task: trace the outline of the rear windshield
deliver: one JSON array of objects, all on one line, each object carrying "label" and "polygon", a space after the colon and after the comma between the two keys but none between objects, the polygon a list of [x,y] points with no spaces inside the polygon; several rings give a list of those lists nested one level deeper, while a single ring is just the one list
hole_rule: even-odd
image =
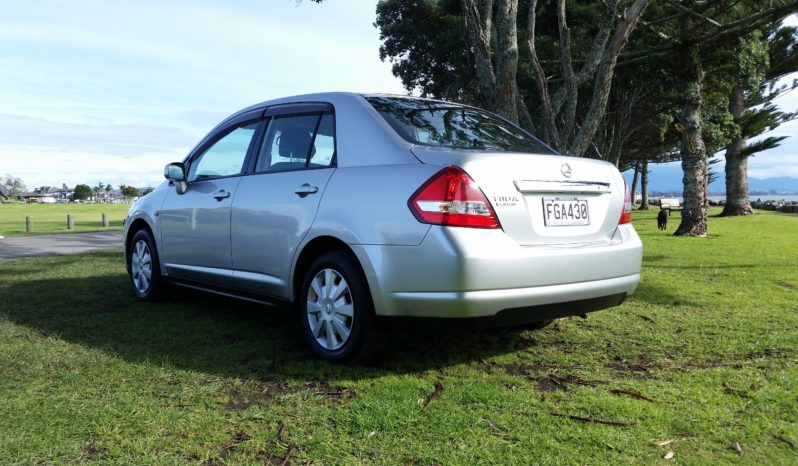
[{"label": "rear windshield", "polygon": [[365,98],[381,115],[399,135],[409,142],[429,146],[471,150],[555,154],[550,148],[529,133],[496,115],[479,109],[443,102],[393,97],[372,96]]}]

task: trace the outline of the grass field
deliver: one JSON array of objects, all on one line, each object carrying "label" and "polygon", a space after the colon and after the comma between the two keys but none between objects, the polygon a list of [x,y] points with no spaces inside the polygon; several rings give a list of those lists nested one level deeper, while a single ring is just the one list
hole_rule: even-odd
[{"label": "grass field", "polygon": [[764,213],[752,218],[711,218],[709,238],[676,238],[656,230],[653,212],[637,215],[635,223],[645,243],[643,280],[636,294],[622,306],[590,315],[587,320],[572,317],[536,333],[509,329],[485,332],[396,330],[390,334],[382,361],[366,367],[338,367],[315,360],[305,348],[291,316],[244,303],[192,293],[176,293],[170,301],[152,305],[135,302],[129,292],[120,251],[3,262],[0,280],[0,464],[100,463],[105,464],[422,464],[797,464],[798,450],[798,215]]},{"label": "grass field", "polygon": [[[126,204],[0,204],[0,236],[17,236],[26,234],[26,216],[32,216],[34,225],[32,234],[43,234],[96,231],[122,228],[122,223],[130,207]],[[104,228],[102,225],[102,213],[108,213],[111,226]],[[67,230],[67,214],[73,215],[75,229]]]}]

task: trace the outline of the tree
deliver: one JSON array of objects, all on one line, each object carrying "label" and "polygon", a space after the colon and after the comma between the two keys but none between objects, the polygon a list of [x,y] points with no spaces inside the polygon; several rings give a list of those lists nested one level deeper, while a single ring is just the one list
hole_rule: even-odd
[{"label": "tree", "polygon": [[[728,76],[724,75],[724,67],[717,64],[718,52],[728,47],[728,43],[755,30],[778,22],[782,18],[798,10],[798,1],[786,2],[772,2],[765,6],[761,2],[752,0],[721,0],[710,2],[695,0],[660,2],[654,16],[658,19],[647,23],[655,39],[649,47],[636,47],[623,57],[626,62],[649,59],[653,55],[661,55],[669,58],[678,81],[681,111],[675,125],[681,136],[680,150],[684,175],[682,220],[675,235],[706,236],[707,188],[709,177],[709,155],[728,144],[730,134],[728,128],[733,126],[727,103],[724,111],[718,111],[718,92],[724,79],[728,83]],[[650,27],[656,22],[656,29]]]},{"label": "tree", "polygon": [[72,195],[72,200],[79,200],[81,201],[89,199],[92,197],[92,190],[87,184],[83,184],[76,185]]},{"label": "tree", "polygon": [[0,185],[2,185],[4,189],[5,193],[8,198],[14,198],[21,195],[25,194],[27,192],[27,188],[24,183],[22,179],[14,176],[8,173],[5,177],[0,177]]},{"label": "tree", "polygon": [[[459,13],[450,0],[433,1],[389,0],[379,3],[377,21],[383,42],[381,57],[392,60],[394,73],[399,75],[408,89],[420,88],[424,94],[448,98],[472,97],[471,103],[478,103],[529,129],[535,129],[552,146],[568,154],[584,155],[589,148],[605,110],[617,58],[650,0],[611,0],[603,4],[595,1],[585,5],[558,0],[555,10],[543,4],[538,12],[537,1],[523,2],[516,0],[461,0]],[[571,20],[578,20],[580,28],[571,30],[568,25]],[[519,52],[519,36],[526,46],[524,54]],[[439,33],[443,25],[453,25],[448,33]],[[468,87],[469,83],[478,89],[476,95]],[[527,26],[519,31],[518,19]],[[426,18],[416,24],[408,19]],[[579,70],[574,70],[574,63],[583,63]]]},{"label": "tree", "polygon": [[37,194],[48,194],[56,190],[57,188],[50,186],[41,186],[39,187],[34,189],[33,192]]},{"label": "tree", "polygon": [[105,186],[103,182],[98,182],[98,185],[96,186],[92,189],[93,193],[92,200],[96,202],[97,201],[99,200],[100,193],[104,190]]},{"label": "tree", "polygon": [[721,216],[749,215],[754,213],[749,200],[747,164],[748,158],[755,154],[778,146],[786,136],[766,138],[753,143],[747,141],[796,117],[796,113],[787,113],[779,111],[772,103],[783,92],[796,88],[796,83],[791,87],[786,85],[776,86],[777,81],[786,75],[798,70],[798,36],[794,27],[779,27],[776,31],[764,34],[756,30],[750,38],[740,38],[741,46],[736,56],[741,68],[757,66],[756,72],[736,76],[734,86],[729,93],[729,107],[738,131],[732,141],[726,148],[725,158],[726,192],[726,200]]},{"label": "tree", "polygon": [[[580,156],[585,154],[598,128],[599,122],[605,110],[618,57],[650,0],[636,0],[629,2],[610,0],[605,2],[606,8],[599,21],[600,26],[592,37],[592,45],[579,48],[573,45],[565,0],[557,0],[556,12],[558,35],[559,61],[547,71],[538,51],[536,30],[538,26],[537,0],[531,0],[526,17],[526,46],[537,91],[538,112],[543,116],[538,126],[545,140],[554,147],[565,153]],[[518,0],[499,0],[495,19],[491,18],[493,0],[462,0],[469,47],[475,57],[475,66],[482,94],[495,104],[491,109],[514,121],[519,121],[519,112],[526,120],[529,113],[517,90],[516,76],[518,61],[516,29]],[[587,102],[578,118],[580,94],[579,87],[592,80],[592,87],[582,98]],[[574,62],[578,49],[584,63],[579,70],[574,70]],[[495,57],[492,61],[492,44],[496,47]],[[555,81],[559,86],[552,92],[551,86]],[[496,23],[496,32],[491,30],[492,23]],[[623,14],[617,14],[622,6]]]},{"label": "tree", "polygon": [[142,196],[146,195],[154,191],[154,188],[150,186],[144,188],[142,192]]},{"label": "tree", "polygon": [[122,196],[128,199],[140,196],[140,192],[138,188],[132,187],[133,186],[120,185],[120,188]]},{"label": "tree", "polygon": [[[764,5],[758,0],[672,0],[652,2],[626,0],[581,2],[556,1],[539,4],[536,0],[461,0],[459,14],[453,0],[385,0],[378,7],[378,24],[383,42],[381,58],[390,58],[395,74],[399,69],[406,88],[449,98],[467,97],[533,130],[562,152],[574,155],[586,155],[611,160],[621,169],[642,161],[655,162],[681,158],[684,174],[684,208],[677,235],[705,235],[711,155],[728,144],[735,130],[727,99],[728,71],[719,58],[728,44],[755,29],[765,27],[798,10],[798,1],[774,1]],[[456,46],[458,37],[464,37],[465,57]],[[516,28],[518,17],[526,17],[526,28]],[[516,95],[515,116],[509,101]],[[642,76],[634,86],[628,76]],[[525,53],[517,52],[518,43],[525,44]],[[615,73],[617,67],[624,67],[624,73]],[[446,34],[438,31],[450,25]],[[515,30],[516,40],[508,35]],[[581,26],[571,29],[569,23]]]},{"label": "tree", "polygon": [[649,175],[648,160],[643,160],[641,163],[641,201],[640,205],[639,210],[649,210],[648,187],[648,177]]},{"label": "tree", "polygon": [[425,97],[430,96],[449,99],[484,107],[488,105],[480,99],[478,82],[472,68],[471,59],[464,42],[464,20],[460,0],[386,0],[377,3],[375,26],[379,29],[381,44],[379,51],[381,61],[389,60],[392,65],[392,73],[401,80],[405,88],[410,91],[417,90]]}]

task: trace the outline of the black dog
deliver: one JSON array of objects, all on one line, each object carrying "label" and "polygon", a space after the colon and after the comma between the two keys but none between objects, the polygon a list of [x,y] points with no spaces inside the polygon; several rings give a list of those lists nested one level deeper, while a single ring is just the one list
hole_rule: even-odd
[{"label": "black dog", "polygon": [[658,214],[657,219],[658,228],[662,231],[666,230],[668,220],[668,216],[665,210],[661,210]]}]

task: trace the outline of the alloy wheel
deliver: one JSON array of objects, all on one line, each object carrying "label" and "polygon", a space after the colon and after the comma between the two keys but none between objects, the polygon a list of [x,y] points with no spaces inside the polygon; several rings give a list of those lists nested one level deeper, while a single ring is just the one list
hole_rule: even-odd
[{"label": "alloy wheel", "polygon": [[131,257],[131,276],[133,285],[138,292],[143,294],[147,292],[151,286],[153,266],[152,265],[152,258],[148,244],[144,239],[139,239],[135,245]]},{"label": "alloy wheel", "polygon": [[340,349],[347,341],[352,331],[354,319],[354,305],[351,292],[348,284],[342,275],[334,269],[326,268],[319,271],[311,281],[307,294],[307,317],[312,335],[320,346],[330,351]]}]

